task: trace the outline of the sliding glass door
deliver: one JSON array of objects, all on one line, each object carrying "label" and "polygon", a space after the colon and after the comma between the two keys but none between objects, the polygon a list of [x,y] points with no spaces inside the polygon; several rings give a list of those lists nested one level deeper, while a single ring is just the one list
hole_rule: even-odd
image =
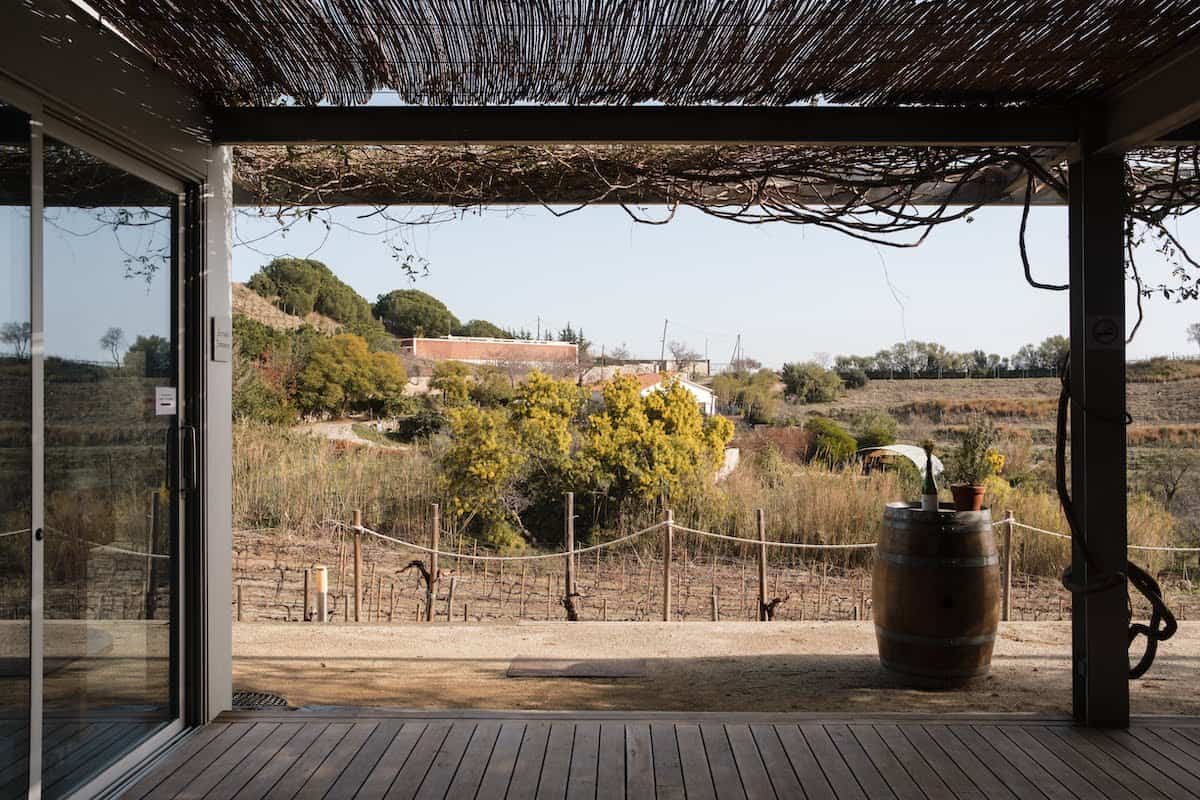
[{"label": "sliding glass door", "polygon": [[0,103],[0,798],[24,797],[29,778],[31,673],[32,521],[32,381],[30,291],[30,216],[31,162],[29,117]]},{"label": "sliding glass door", "polygon": [[122,758],[180,727],[180,384],[181,320],[180,261],[183,186],[69,129],[39,125],[37,119],[0,104],[0,798],[64,797],[111,773]]}]

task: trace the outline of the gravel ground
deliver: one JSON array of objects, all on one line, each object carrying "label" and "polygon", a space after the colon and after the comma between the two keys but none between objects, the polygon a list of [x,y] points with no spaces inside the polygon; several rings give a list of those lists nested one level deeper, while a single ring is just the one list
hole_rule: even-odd
[{"label": "gravel ground", "polygon": [[[294,706],[310,705],[504,709],[893,712],[1032,712],[1061,714],[1070,713],[1069,622],[1007,623],[1001,629],[990,674],[961,689],[932,691],[909,688],[879,667],[871,622],[687,623],[539,623],[511,624],[304,625],[297,623],[234,623],[234,680],[236,689],[280,693]],[[1200,715],[1200,697],[1194,691],[1200,656],[1200,623],[1182,623],[1174,639],[1160,647],[1158,659],[1148,677],[1132,685],[1132,712]],[[643,676],[618,678],[507,677],[512,660],[531,658],[557,663],[646,660]]]}]

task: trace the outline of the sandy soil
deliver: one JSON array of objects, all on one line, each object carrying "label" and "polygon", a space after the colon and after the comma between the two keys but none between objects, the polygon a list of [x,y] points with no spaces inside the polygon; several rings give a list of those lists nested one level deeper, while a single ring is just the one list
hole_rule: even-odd
[{"label": "sandy soil", "polygon": [[[871,622],[696,623],[527,623],[505,625],[435,624],[378,625],[234,623],[234,687],[284,695],[292,705],[386,706],[419,709],[439,708],[745,711],[930,712],[1011,712],[1070,713],[1069,622],[1009,623],[1002,627],[990,674],[961,689],[932,691],[909,688],[879,667]],[[1163,646],[1150,676],[1132,685],[1133,713],[1200,714],[1200,698],[1193,691],[1200,658],[1200,623],[1182,623],[1175,638]],[[527,657],[559,663],[646,660],[643,676],[621,678],[507,677],[511,661]]]}]

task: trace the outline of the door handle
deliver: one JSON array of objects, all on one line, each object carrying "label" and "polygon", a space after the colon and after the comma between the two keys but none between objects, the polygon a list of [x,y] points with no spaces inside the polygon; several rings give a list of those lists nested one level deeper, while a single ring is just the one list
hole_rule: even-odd
[{"label": "door handle", "polygon": [[184,454],[181,466],[184,473],[183,491],[195,491],[198,487],[198,462],[197,431],[193,425],[182,425],[179,430],[182,435]]}]

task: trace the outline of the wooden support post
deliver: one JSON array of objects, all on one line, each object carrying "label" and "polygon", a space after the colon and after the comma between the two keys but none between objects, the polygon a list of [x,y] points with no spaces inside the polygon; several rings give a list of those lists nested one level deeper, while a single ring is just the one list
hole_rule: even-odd
[{"label": "wooden support post", "polygon": [[526,594],[526,584],[527,564],[522,561],[522,568],[519,592],[519,607],[518,618],[523,620],[525,616]]},{"label": "wooden support post", "polygon": [[566,553],[566,573],[565,594],[570,598],[575,596],[577,592],[576,575],[576,566],[574,536],[574,492],[566,492],[564,500],[564,538]]},{"label": "wooden support post", "polygon": [[1012,572],[1012,549],[1014,529],[1014,516],[1012,510],[1006,510],[1004,518],[1004,539],[1003,543],[1004,553],[1004,563],[1002,575],[1002,621],[1010,621],[1011,611],[1011,594]]},{"label": "wooden support post", "polygon": [[362,598],[362,552],[361,547],[362,525],[362,517],[361,510],[355,509],[353,513],[353,545],[354,567],[353,581],[354,585],[353,612],[353,618],[356,623],[360,621]]},{"label": "wooden support post", "polygon": [[602,598],[602,621],[608,621],[608,601],[607,597]]},{"label": "wooden support post", "polygon": [[447,595],[446,608],[447,622],[453,622],[453,610],[454,600],[457,578],[456,576],[451,576]]},{"label": "wooden support post", "polygon": [[388,621],[389,623],[393,622],[395,607],[395,581],[389,581],[389,602]]},{"label": "wooden support post", "polygon": [[672,610],[672,583],[671,573],[673,546],[673,510],[667,508],[665,516],[665,525],[663,541],[663,621],[670,621]]},{"label": "wooden support post", "polygon": [[374,597],[375,605],[375,615],[374,619],[377,623],[381,621],[382,617],[382,574],[376,574],[376,584]]},{"label": "wooden support post", "polygon": [[719,587],[714,585],[712,588],[711,601],[712,619],[713,623],[719,621],[720,616],[719,605]]},{"label": "wooden support post", "polygon": [[436,594],[436,588],[440,578],[438,549],[440,542],[440,506],[436,503],[431,504],[432,520],[430,544],[431,553],[430,558],[430,579],[426,588],[426,621],[433,621],[433,604]]},{"label": "wooden support post", "polygon": [[309,607],[310,589],[310,568],[304,568],[303,573],[303,600],[302,621],[306,622],[310,621]]},{"label": "wooden support post", "polygon": [[546,612],[546,618],[548,622],[552,619],[553,597],[553,580],[551,576],[547,574]]},{"label": "wooden support post", "polygon": [[758,613],[757,617],[759,621],[767,621],[767,554],[765,518],[763,509],[756,509],[756,520],[759,544],[758,549],[758,573],[759,582],[758,605]]},{"label": "wooden support post", "polygon": [[[1124,569],[1127,557],[1126,414],[1125,363],[1125,298],[1126,294],[1124,161],[1120,155],[1087,155],[1069,166],[1070,299],[1071,481],[1073,512],[1078,528],[1072,554],[1072,577],[1076,584],[1087,585]],[[1123,581],[1111,588],[1073,596],[1073,707],[1076,721],[1089,726],[1126,727],[1129,722],[1128,612],[1126,586]],[[1084,153],[1092,130],[1085,126],[1082,139]],[[1085,542],[1092,563],[1083,555]]]},{"label": "wooden support post", "polygon": [[242,586],[239,582],[236,587],[236,618],[239,623],[243,620],[242,588]]}]

